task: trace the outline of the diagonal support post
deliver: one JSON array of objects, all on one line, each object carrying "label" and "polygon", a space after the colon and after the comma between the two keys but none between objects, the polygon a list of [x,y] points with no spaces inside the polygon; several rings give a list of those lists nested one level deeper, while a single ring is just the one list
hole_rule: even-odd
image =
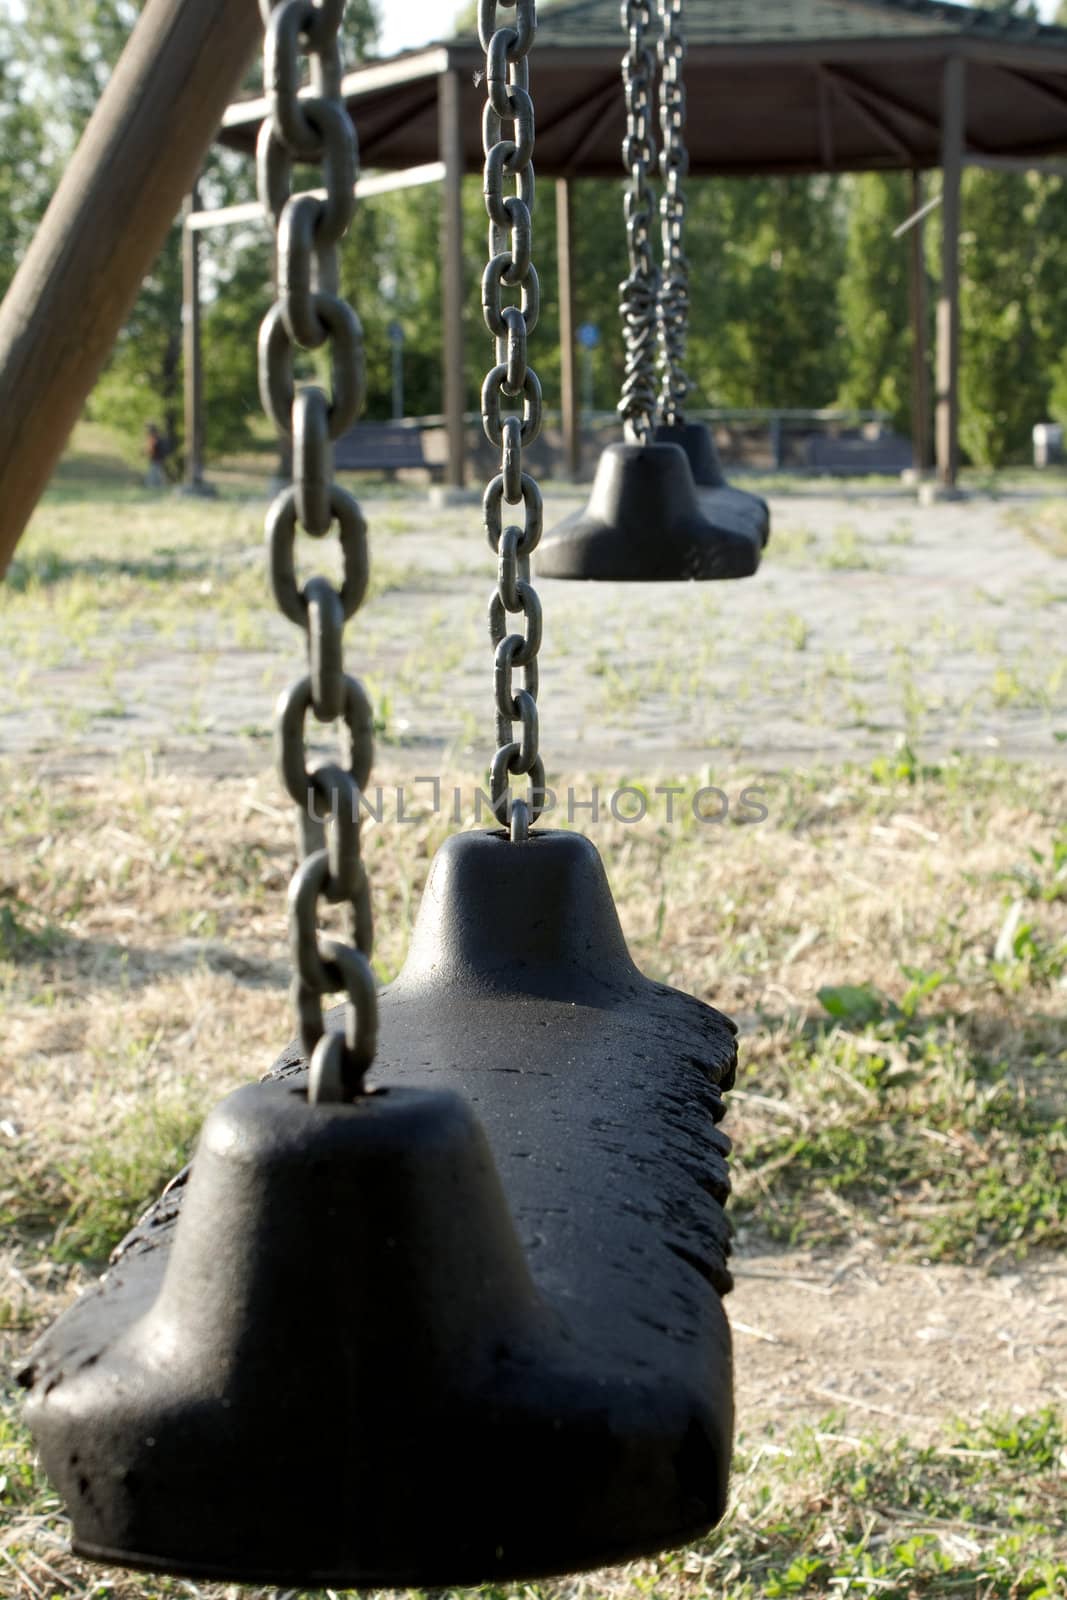
[{"label": "diagonal support post", "polygon": [[959,470],[960,279],[959,248],[961,221],[961,187],[965,140],[965,65],[961,57],[953,57],[946,63],[943,82],[942,117],[942,276],[937,310],[936,425],[936,454],[937,478],[944,489],[955,488]]}]

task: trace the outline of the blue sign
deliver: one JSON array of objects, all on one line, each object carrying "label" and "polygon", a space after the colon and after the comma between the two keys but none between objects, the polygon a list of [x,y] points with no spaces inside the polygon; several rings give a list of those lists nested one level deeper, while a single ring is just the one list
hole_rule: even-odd
[{"label": "blue sign", "polygon": [[595,349],[600,343],[600,328],[595,324],[587,322],[580,325],[577,331],[577,339],[579,344],[589,350]]}]

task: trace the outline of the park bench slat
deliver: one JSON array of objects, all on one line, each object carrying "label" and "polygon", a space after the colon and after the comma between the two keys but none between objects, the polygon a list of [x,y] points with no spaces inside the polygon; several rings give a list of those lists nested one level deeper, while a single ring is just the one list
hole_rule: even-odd
[{"label": "park bench slat", "polygon": [[378,471],[390,473],[409,468],[425,468],[430,465],[424,455],[421,432],[416,428],[388,423],[361,422],[338,439],[335,445],[335,468],[346,471]]}]

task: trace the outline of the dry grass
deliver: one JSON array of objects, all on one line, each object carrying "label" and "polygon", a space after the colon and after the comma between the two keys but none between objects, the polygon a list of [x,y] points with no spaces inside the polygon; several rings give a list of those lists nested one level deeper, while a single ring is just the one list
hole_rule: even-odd
[{"label": "dry grass", "polygon": [[1058,557],[1067,556],[1067,511],[1062,498],[1048,500],[1036,512],[1018,517],[1019,524],[1028,537]]},{"label": "dry grass", "polygon": [[[1067,913],[1063,776],[970,764],[909,781],[853,772],[763,782],[768,821],[748,826],[698,824],[682,804],[673,825],[651,818],[630,828],[609,818],[595,828],[635,954],[652,976],[683,986],[738,1016],[750,1034],[734,1117],[742,1214],[760,1202],[764,1225],[796,1237],[830,1229],[844,1189],[851,1231],[900,1218],[862,1215],[864,1194],[884,1163],[870,1153],[845,1161],[845,1145],[858,1129],[899,1140],[901,1120],[946,1126],[944,1156],[918,1163],[926,1181],[970,1165],[968,1121],[985,1110],[1007,1144],[1043,1117],[1053,1158],[1062,1114]],[[21,1233],[62,1225],[66,1253],[95,1254],[77,1228],[95,1229],[104,1191],[136,1191],[118,1178],[116,1149],[153,1151],[143,1164],[153,1184],[209,1101],[265,1068],[287,1035],[283,894],[290,861],[290,823],[270,777],[228,780],[140,774],[128,767],[104,777],[49,779],[10,767],[0,847],[0,974],[8,1051],[0,1111],[5,1124],[0,1214]],[[428,861],[450,822],[440,815],[407,827],[383,823],[366,834],[377,905],[378,971],[386,980],[399,968]],[[973,1201],[989,1139],[964,1190],[923,1195],[912,1236],[925,1249],[962,1200]],[[1037,1215],[1014,1241],[1022,1248],[1041,1241]],[[950,1228],[944,1251],[961,1254]]]},{"label": "dry grass", "polygon": [[[1067,1205],[1065,972],[1067,968],[1067,870],[1063,829],[1067,776],[988,763],[923,772],[907,766],[763,780],[768,820],[753,826],[699,824],[682,804],[674,824],[604,822],[596,830],[635,955],[651,975],[682,985],[740,1017],[744,1030],[743,1069],[729,1124],[738,1146],[736,1215],[744,1243],[780,1236],[810,1247],[865,1235],[891,1249],[986,1260],[1063,1242]],[[0,1212],[8,1245],[0,1265],[0,1338],[6,1367],[68,1299],[187,1153],[203,1110],[230,1088],[264,1071],[288,1036],[283,910],[292,826],[270,775],[226,780],[153,772],[130,760],[95,777],[47,777],[23,764],[3,770],[6,805],[0,835],[0,984],[6,1023],[0,1110]],[[739,1596],[799,1593],[829,1567],[805,1566],[812,1529],[839,1541],[841,1573],[859,1573],[876,1524],[887,1540],[910,1509],[858,1525],[846,1494],[812,1486],[810,1463],[776,1511],[784,1531],[762,1545],[766,1509],[781,1499],[773,1450],[753,1470],[761,1499],[742,1503],[725,1541],[610,1579],[613,1591]],[[0,1594],[151,1596],[196,1592],[180,1584],[94,1573],[66,1554],[62,1510],[35,1471],[7,1389],[3,1424],[8,1570]],[[401,962],[427,864],[450,820],[430,817],[413,826],[375,825],[365,839],[376,894],[380,973],[388,978]],[[754,1588],[729,1553],[737,1547],[771,1576]],[[887,1593],[975,1593],[955,1586]],[[915,1548],[935,1566],[941,1545]],[[817,1470],[839,1471],[835,1452]]]}]

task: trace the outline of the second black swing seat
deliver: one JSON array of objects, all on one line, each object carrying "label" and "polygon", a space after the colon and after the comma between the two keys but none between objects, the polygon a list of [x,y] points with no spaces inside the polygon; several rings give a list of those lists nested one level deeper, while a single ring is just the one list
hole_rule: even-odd
[{"label": "second black swing seat", "polygon": [[609,581],[729,580],[750,577],[758,570],[763,543],[757,516],[739,513],[739,506],[729,499],[713,504],[716,491],[697,487],[684,443],[656,438],[652,443],[613,443],[602,452],[586,508],[561,522],[540,543],[536,557],[538,576]]},{"label": "second black swing seat", "polygon": [[678,444],[686,453],[701,506],[712,523],[718,527],[735,529],[759,540],[761,549],[766,548],[770,533],[770,512],[767,502],[760,496],[734,487],[727,481],[713,435],[707,423],[698,420],[656,426],[653,437],[656,442]]}]

